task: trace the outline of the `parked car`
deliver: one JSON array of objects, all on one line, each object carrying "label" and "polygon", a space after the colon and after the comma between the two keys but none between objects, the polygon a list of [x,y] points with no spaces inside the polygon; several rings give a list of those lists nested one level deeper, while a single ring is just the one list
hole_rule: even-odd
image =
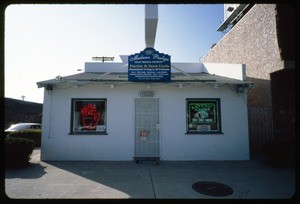
[{"label": "parked car", "polygon": [[7,134],[11,132],[24,130],[31,129],[41,129],[42,127],[43,126],[39,123],[19,123],[11,125],[8,129],[5,130],[6,135]]}]

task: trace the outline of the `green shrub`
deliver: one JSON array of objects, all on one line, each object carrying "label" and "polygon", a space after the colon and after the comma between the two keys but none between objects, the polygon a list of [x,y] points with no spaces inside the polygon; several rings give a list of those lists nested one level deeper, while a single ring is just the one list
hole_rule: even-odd
[{"label": "green shrub", "polygon": [[24,138],[5,138],[5,166],[8,167],[20,167],[28,165],[31,158],[31,155],[33,151],[35,144],[35,142],[31,140]]},{"label": "green shrub", "polygon": [[34,129],[30,130],[32,129],[28,130],[26,130],[13,132],[9,133],[7,137],[12,138],[24,138],[29,139],[34,141],[36,145],[35,147],[41,147],[41,130]]}]

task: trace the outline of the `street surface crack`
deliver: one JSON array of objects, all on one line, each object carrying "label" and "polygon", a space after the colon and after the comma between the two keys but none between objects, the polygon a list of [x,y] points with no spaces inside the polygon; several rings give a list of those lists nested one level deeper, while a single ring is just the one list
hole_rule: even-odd
[{"label": "street surface crack", "polygon": [[151,169],[149,169],[150,178],[153,192],[154,196],[155,200],[156,199],[156,195],[154,187],[152,178]]}]

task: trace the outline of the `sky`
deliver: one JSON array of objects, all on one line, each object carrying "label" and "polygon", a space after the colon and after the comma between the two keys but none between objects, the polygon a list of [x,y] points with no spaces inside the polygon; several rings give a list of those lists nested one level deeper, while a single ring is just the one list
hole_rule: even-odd
[{"label": "sky", "polygon": [[[114,57],[114,62],[121,62],[119,55],[129,55],[137,53],[145,49],[145,5],[141,4],[68,4],[12,4],[5,9],[4,32],[4,71],[5,87],[4,91],[5,97],[39,103],[43,103],[43,96],[44,88],[38,88],[36,82],[52,79],[59,75],[64,76],[80,73],[78,69],[84,70],[84,62],[92,62],[92,57],[99,56]],[[171,56],[171,62],[199,62],[200,58],[209,52],[211,45],[220,41],[225,34],[216,30],[224,20],[224,13],[223,4],[158,4],[158,22],[154,50]]]}]

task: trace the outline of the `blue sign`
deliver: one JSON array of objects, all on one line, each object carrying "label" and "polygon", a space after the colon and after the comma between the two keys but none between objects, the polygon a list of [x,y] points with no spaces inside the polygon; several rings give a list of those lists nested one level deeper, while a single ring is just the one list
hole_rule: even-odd
[{"label": "blue sign", "polygon": [[139,53],[134,54],[128,56],[128,81],[139,82],[166,82],[171,81],[171,70],[170,55],[164,54],[165,53],[160,53],[153,48],[145,48],[144,50]]}]

